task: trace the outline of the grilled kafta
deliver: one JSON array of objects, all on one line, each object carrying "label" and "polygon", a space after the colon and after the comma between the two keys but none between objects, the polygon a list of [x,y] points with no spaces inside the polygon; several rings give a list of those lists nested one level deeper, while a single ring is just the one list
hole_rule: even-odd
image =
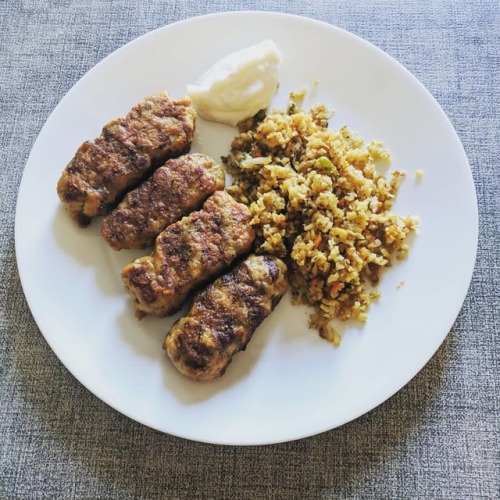
[{"label": "grilled kafta", "polygon": [[124,194],[144,179],[156,168],[170,158],[177,157],[189,151],[194,133],[196,114],[188,99],[171,100],[166,92],[146,98],[138,104],[124,117],[113,120],[105,125],[100,136],[94,140],[84,142],[63,172],[57,187],[58,194],[72,218],[82,227],[87,226],[93,217],[105,214],[116,205]]},{"label": "grilled kafta", "polygon": [[190,292],[217,276],[221,271],[227,267],[239,256],[248,252],[255,237],[254,231],[249,224],[251,217],[248,207],[236,201],[224,191],[216,191],[204,204],[201,210],[194,212],[166,228],[156,239],[153,254],[137,259],[122,270],[122,278],[125,288],[135,301],[136,315],[139,319],[148,313],[161,317],[172,314],[182,306]]},{"label": "grilled kafta", "polygon": [[286,265],[276,257],[252,255],[238,265],[235,269],[219,278],[196,295],[188,316],[176,322],[166,336],[164,343],[164,349],[178,370],[186,376],[194,380],[207,381],[223,375],[234,354],[246,347],[256,329],[266,317],[270,314],[287,290],[285,275]]},{"label": "grilled kafta", "polygon": [[175,159],[168,160],[165,165],[157,169],[153,175],[139,186],[127,194],[121,203],[103,219],[102,234],[114,250],[129,249],[142,249],[153,245],[156,238],[160,232],[183,216],[200,207],[203,202],[215,191],[225,187],[225,176],[224,169],[211,158],[202,154],[187,154]]}]

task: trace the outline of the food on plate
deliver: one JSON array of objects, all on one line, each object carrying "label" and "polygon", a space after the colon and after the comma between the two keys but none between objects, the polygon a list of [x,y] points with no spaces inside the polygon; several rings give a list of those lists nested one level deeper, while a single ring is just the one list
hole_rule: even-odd
[{"label": "food on plate", "polygon": [[116,250],[127,249],[142,249],[153,245],[157,235],[168,226],[199,207],[212,193],[225,187],[225,173],[222,166],[206,155],[193,153],[185,155],[175,159],[168,160],[164,166],[158,168],[152,176],[126,195],[122,202],[103,219],[102,234],[111,247]]},{"label": "food on plate", "polygon": [[259,111],[268,107],[278,87],[281,59],[281,55],[274,42],[267,40],[259,44],[248,47],[228,55],[216,63],[206,71],[195,85],[187,85],[188,94],[200,116],[209,120],[235,125],[239,122],[254,115]]},{"label": "food on plate", "polygon": [[147,97],[131,109],[125,117],[114,119],[105,125],[100,136],[94,140],[84,142],[64,170],[57,186],[57,191],[69,214],[80,226],[85,227],[90,223],[92,217],[103,215],[116,205],[122,196],[146,177],[157,167],[170,158],[176,157],[189,151],[195,130],[196,112],[192,107],[189,99],[171,99],[166,92]]},{"label": "food on plate", "polygon": [[180,308],[191,291],[214,278],[239,256],[248,252],[255,238],[255,234],[249,223],[251,217],[247,206],[236,201],[224,191],[216,191],[204,204],[201,210],[194,212],[166,228],[156,239],[154,249],[151,255],[137,259],[122,270],[122,278],[125,288],[135,302],[136,315],[139,319],[148,313],[161,317],[172,314]]},{"label": "food on plate", "polygon": [[238,200],[249,206],[252,216],[251,223],[256,232],[256,251],[289,259],[290,282],[295,302],[311,305],[316,309],[311,316],[311,326],[319,329],[320,335],[338,344],[340,337],[329,321],[333,318],[366,321],[369,305],[380,293],[370,291],[369,285],[377,285],[382,269],[391,265],[394,256],[404,258],[408,252],[407,237],[417,229],[417,220],[411,216],[400,216],[391,211],[403,173],[396,170],[387,178],[377,171],[376,164],[390,162],[390,154],[379,141],[365,142],[345,126],[337,130],[327,128],[331,114],[322,104],[305,113],[297,104],[298,96],[293,96],[287,110],[279,110],[254,123],[251,129],[243,132],[235,138],[225,163],[236,176],[235,184],[226,189]]},{"label": "food on plate", "polygon": [[286,266],[279,258],[265,255],[250,255],[232,270],[196,294],[188,316],[177,321],[168,332],[164,342],[164,349],[178,370],[187,377],[200,381],[212,380],[224,374],[231,361],[234,354],[245,349],[256,329],[273,310],[287,290],[288,285],[285,278]]}]

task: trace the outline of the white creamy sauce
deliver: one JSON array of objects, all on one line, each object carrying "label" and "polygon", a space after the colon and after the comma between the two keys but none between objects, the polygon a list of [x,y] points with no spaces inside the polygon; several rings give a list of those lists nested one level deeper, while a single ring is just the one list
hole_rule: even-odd
[{"label": "white creamy sauce", "polygon": [[188,85],[187,90],[194,106],[200,116],[208,120],[234,125],[241,121],[254,115],[260,110],[268,107],[276,91],[279,80],[279,71],[282,58],[274,42],[267,40],[259,44],[231,53],[210,67],[195,85]]}]

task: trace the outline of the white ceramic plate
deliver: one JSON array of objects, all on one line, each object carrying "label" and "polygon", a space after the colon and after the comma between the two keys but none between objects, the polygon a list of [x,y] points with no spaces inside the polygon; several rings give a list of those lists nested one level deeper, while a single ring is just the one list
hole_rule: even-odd
[{"label": "white ceramic plate", "polygon": [[[477,241],[477,207],[471,173],[462,147],[447,117],[426,89],[396,61],[364,40],[335,27],[305,18],[280,14],[247,12],[218,14],[186,20],[148,33],[111,54],[81,79],[62,100],[43,127],[29,158],[20,187],[16,218],[16,248],[20,276],[31,311],[49,345],[72,374],[93,393],[121,413],[155,429],[194,440],[227,444],[260,444],[286,441],[319,433],[353,420],[386,400],[408,382],[434,354],[454,322],[466,294],[474,265]],[[273,39],[283,54],[281,85],[273,106],[285,106],[289,92],[320,82],[308,95],[307,105],[323,102],[337,110],[331,126],[347,125],[367,139],[382,139],[393,153],[393,166],[408,171],[394,211],[421,217],[420,234],[413,240],[410,258],[386,272],[381,283],[382,299],[372,307],[366,326],[345,325],[342,346],[336,350],[307,327],[308,309],[292,306],[287,296],[256,333],[245,353],[239,353],[223,378],[206,384],[189,381],[176,372],[162,351],[162,339],[175,318],[136,320],[120,280],[121,268],[141,253],[131,251],[113,252],[100,236],[100,220],[85,229],[78,228],[65,212],[56,195],[56,181],[82,141],[97,137],[104,122],[124,114],[144,96],[165,89],[178,98],[185,94],[186,85],[196,80],[212,62],[233,51],[267,39]],[[200,121],[193,149],[218,157],[227,153],[235,128]],[[413,174],[419,168],[426,172],[419,182]]]}]

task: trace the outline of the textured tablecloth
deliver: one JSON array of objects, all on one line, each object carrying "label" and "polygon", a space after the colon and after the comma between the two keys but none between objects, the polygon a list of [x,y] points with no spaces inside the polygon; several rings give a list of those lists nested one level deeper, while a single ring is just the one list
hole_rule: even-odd
[{"label": "textured tablecloth", "polygon": [[[500,274],[499,229],[500,198],[499,137],[499,2],[455,1],[413,2],[402,1],[221,1],[205,2],[113,0],[0,0],[0,221],[0,332],[0,499],[140,498],[291,499],[327,498],[394,499],[421,498],[442,499],[500,498],[499,395]],[[14,242],[14,222],[17,192],[28,154],[45,120],[65,93],[88,70],[111,51],[154,28],[202,13],[240,9],[281,11],[309,16],[342,27],[372,42],[404,64],[430,90],[450,118],[463,143],[472,168],[479,202],[480,234],[478,257],[472,283],[465,304],[446,340],[427,366],[403,389],[380,407],[343,427],[310,438],[278,445],[240,448],[201,444],[161,434],[126,418],[99,400],[70,375],[47,345],[32,318],[21,287],[16,266]]]}]

